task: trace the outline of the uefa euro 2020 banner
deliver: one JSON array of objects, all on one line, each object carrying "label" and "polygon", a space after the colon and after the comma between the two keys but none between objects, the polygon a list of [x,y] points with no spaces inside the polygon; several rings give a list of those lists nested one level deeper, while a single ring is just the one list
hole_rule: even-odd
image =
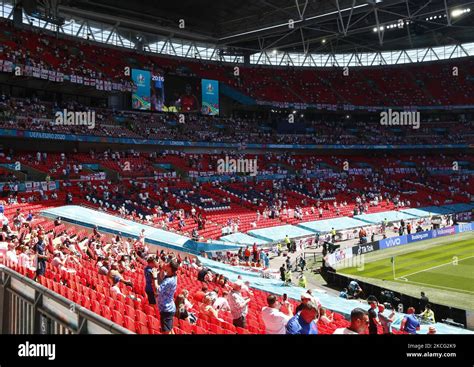
[{"label": "uefa euro 2020 banner", "polygon": [[219,84],[217,80],[201,79],[202,87],[202,113],[206,115],[219,115]]},{"label": "uefa euro 2020 banner", "polygon": [[151,89],[150,85],[151,75],[150,71],[137,69],[132,69],[132,80],[134,84],[134,88],[132,94],[132,107],[133,109],[150,111],[151,107],[151,99],[150,97],[151,93]]}]

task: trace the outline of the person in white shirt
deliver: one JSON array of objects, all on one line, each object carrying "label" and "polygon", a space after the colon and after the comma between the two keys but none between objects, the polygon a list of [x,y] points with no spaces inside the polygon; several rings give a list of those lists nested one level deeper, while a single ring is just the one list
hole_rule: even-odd
[{"label": "person in white shirt", "polygon": [[230,307],[228,301],[227,302],[227,297],[229,293],[228,291],[223,291],[222,296],[223,297],[219,297],[214,301],[213,306],[216,310],[229,311],[230,311]]},{"label": "person in white shirt", "polygon": [[333,334],[341,334],[348,335],[365,334],[368,328],[369,322],[368,312],[361,308],[354,308],[351,313],[351,323],[349,327],[345,328],[339,328],[334,331]]},{"label": "person in white shirt", "polygon": [[292,317],[292,315],[284,313],[280,311],[281,304],[275,295],[269,295],[267,298],[268,307],[263,307],[261,315],[263,323],[265,324],[265,330],[266,334],[286,334],[286,325]]},{"label": "person in white shirt", "polygon": [[8,249],[6,253],[6,261],[14,264],[18,264],[19,259],[18,258],[15,247],[15,244],[13,243],[8,243]]},{"label": "person in white shirt", "polygon": [[120,278],[117,276],[115,276],[113,280],[114,284],[113,285],[110,289],[110,291],[115,293],[118,294],[123,295],[123,294],[120,289],[118,285],[120,281]]}]

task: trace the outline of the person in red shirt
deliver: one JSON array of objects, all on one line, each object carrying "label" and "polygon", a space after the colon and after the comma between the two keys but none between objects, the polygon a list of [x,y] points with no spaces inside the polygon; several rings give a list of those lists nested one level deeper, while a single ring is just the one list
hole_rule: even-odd
[{"label": "person in red shirt", "polygon": [[185,94],[181,96],[180,101],[181,99],[181,112],[193,112],[198,110],[199,108],[199,103],[195,95],[193,93],[192,95],[192,90],[191,85],[187,84],[186,86],[186,90]]},{"label": "person in red shirt", "polygon": [[196,292],[193,297],[193,300],[197,302],[202,302],[202,301],[207,293],[208,291],[208,287],[205,285],[204,284],[201,290]]},{"label": "person in red shirt", "polygon": [[247,246],[244,252],[244,255],[245,261],[248,261],[250,257],[251,254],[248,246]]}]

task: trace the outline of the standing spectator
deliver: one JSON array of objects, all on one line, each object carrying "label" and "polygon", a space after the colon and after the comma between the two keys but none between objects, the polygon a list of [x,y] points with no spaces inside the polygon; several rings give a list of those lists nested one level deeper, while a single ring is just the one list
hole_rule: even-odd
[{"label": "standing spectator", "polygon": [[237,327],[246,328],[246,316],[248,312],[248,303],[250,302],[250,298],[244,299],[241,294],[242,285],[242,281],[237,281],[233,284],[233,288],[228,297],[228,301],[232,316],[233,320],[233,325]]},{"label": "standing spectator", "polygon": [[164,268],[158,276],[156,270],[154,273],[155,287],[157,291],[157,296],[158,306],[160,313],[161,325],[162,333],[169,334],[173,334],[173,321],[176,310],[174,299],[174,295],[177,288],[177,275],[176,275],[179,265],[173,260],[164,266]]},{"label": "standing spectator", "polygon": [[37,258],[36,273],[36,275],[35,280],[36,280],[38,276],[42,276],[45,274],[46,270],[46,259],[47,261],[48,257],[46,254],[46,246],[44,242],[44,239],[43,234],[38,234],[38,241],[35,246],[35,250]]},{"label": "standing spectator", "polygon": [[288,321],[286,328],[286,334],[294,335],[296,334],[305,335],[314,334],[318,334],[317,324],[315,320],[319,317],[318,311],[318,307],[314,302],[309,302],[304,304],[300,312],[299,312]]},{"label": "standing spectator", "polygon": [[404,331],[410,334],[416,334],[416,330],[420,330],[420,323],[416,317],[415,315],[415,311],[414,307],[409,307],[407,311],[407,315],[404,318],[401,323],[400,330]]},{"label": "standing spectator", "polygon": [[305,304],[309,302],[311,302],[315,304],[319,307],[320,305],[320,300],[312,296],[313,295],[308,292],[310,292],[308,289],[308,291],[301,294],[301,303],[296,307],[295,312],[296,313],[297,313],[303,309]]},{"label": "standing spectator", "polygon": [[147,261],[147,265],[144,269],[145,279],[146,284],[145,287],[145,292],[148,298],[148,301],[150,305],[155,305],[156,303],[156,295],[153,288],[153,270],[156,266],[156,262],[154,257],[150,256]]},{"label": "standing spectator", "polygon": [[230,311],[230,307],[228,302],[227,299],[229,292],[227,291],[223,291],[222,293],[222,297],[216,297],[218,298],[214,301],[213,306],[216,310],[229,311]]},{"label": "standing spectator", "polygon": [[288,301],[288,297],[286,293],[284,293],[282,297],[282,300],[280,310],[282,312],[285,314],[292,315],[294,314],[293,309],[293,305]]},{"label": "standing spectator", "polygon": [[247,246],[244,252],[244,259],[247,263],[248,262],[250,257],[251,253],[248,246]]},{"label": "standing spectator", "polygon": [[377,319],[377,314],[375,310],[377,307],[377,303],[376,301],[372,301],[369,303],[370,307],[368,311],[369,321],[369,334],[377,334],[377,328],[379,324],[379,322]]},{"label": "standing spectator", "polygon": [[395,316],[395,312],[393,309],[389,316],[386,316],[382,313],[385,311],[385,307],[383,304],[379,304],[378,307],[378,318],[383,330],[383,334],[391,334],[391,325],[394,320]]},{"label": "standing spectator", "polygon": [[285,281],[285,268],[283,264],[282,264],[280,268],[280,277],[283,282]]},{"label": "standing spectator", "polygon": [[421,297],[419,303],[419,311],[420,313],[424,311],[426,307],[427,304],[429,304],[429,299],[422,290],[421,295]]},{"label": "standing spectator", "polygon": [[303,272],[301,272],[301,273],[298,277],[298,286],[304,288],[306,288],[307,284],[306,278]]},{"label": "standing spectator", "polygon": [[281,304],[275,295],[269,295],[267,298],[268,307],[263,307],[261,315],[262,320],[265,325],[266,334],[286,334],[286,326],[288,322],[292,317],[292,314],[286,313],[288,314],[283,313],[281,308]]},{"label": "standing spectator", "polygon": [[334,331],[333,334],[340,334],[349,335],[362,334],[366,333],[369,321],[368,313],[364,310],[360,308],[354,308],[351,313],[351,324],[346,328],[339,328]]}]

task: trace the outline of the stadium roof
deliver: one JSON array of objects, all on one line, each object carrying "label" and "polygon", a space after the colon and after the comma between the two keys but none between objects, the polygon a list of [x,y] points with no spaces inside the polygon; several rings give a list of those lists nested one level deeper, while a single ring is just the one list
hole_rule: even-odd
[{"label": "stadium roof", "polygon": [[[249,54],[268,49],[291,52],[367,52],[427,47],[470,42],[474,40],[473,22],[474,2],[457,0],[298,0],[241,0],[237,2],[226,0],[182,0],[178,1],[116,0],[49,0],[42,3],[56,3],[61,15],[81,16],[98,21],[122,25],[140,32],[145,31],[168,37],[176,37],[218,45],[224,54]],[[147,39],[148,43],[158,39]],[[463,11],[472,8],[472,12]]]}]

